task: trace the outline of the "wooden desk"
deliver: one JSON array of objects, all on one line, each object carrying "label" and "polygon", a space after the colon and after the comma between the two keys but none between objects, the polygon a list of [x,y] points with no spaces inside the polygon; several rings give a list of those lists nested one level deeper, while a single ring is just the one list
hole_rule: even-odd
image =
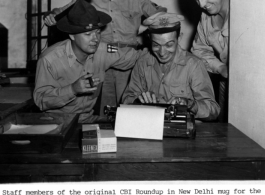
[{"label": "wooden desk", "polygon": [[216,124],[207,123],[203,124],[197,124],[197,136],[195,140],[187,139],[166,138],[162,141],[154,141],[118,138],[118,149],[117,153],[82,155],[78,145],[78,136],[80,132],[76,131],[64,150],[62,154],[56,154],[50,155],[44,154],[10,155],[12,154],[0,154],[0,183],[21,182],[40,182],[63,181],[123,181],[146,180],[250,180],[265,179],[265,150],[238,130],[229,124]]}]

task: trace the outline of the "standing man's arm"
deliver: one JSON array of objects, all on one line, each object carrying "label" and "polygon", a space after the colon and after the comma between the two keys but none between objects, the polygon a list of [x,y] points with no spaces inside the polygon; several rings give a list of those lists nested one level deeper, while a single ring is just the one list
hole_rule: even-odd
[{"label": "standing man's arm", "polygon": [[215,55],[213,48],[207,44],[207,38],[205,33],[206,33],[203,28],[203,23],[202,25],[203,20],[202,18],[197,27],[197,32],[192,46],[191,51],[193,54],[203,59],[206,68],[209,72],[218,73],[225,77],[226,79],[227,75],[227,65],[219,60]]},{"label": "standing man's arm", "polygon": [[154,3],[149,0],[141,0],[141,6],[142,12],[145,17],[148,17],[159,12],[167,12],[167,8],[160,6]]},{"label": "standing man's arm", "polygon": [[119,48],[117,52],[113,53],[108,53],[107,50],[107,44],[103,42],[101,42],[95,55],[93,56],[99,60],[99,63],[104,64],[106,70],[111,67],[117,69],[122,70],[126,70],[130,69],[134,67],[138,59],[139,59],[143,58],[141,57],[148,53],[148,50],[146,49],[140,50],[136,50],[132,48]]},{"label": "standing man's arm", "polygon": [[[141,0],[141,4],[140,8],[141,6],[142,15],[145,15],[143,16],[148,17],[159,12],[167,12],[167,8],[165,7],[160,6],[156,4],[149,0]],[[138,35],[139,34],[140,34],[146,30],[148,28],[141,25],[139,29]]]},{"label": "standing man's arm", "polygon": [[53,26],[57,24],[56,23],[55,16],[61,13],[74,4],[77,0],[71,0],[71,2],[70,2],[66,5],[62,7],[58,8],[54,8],[51,12],[47,12],[44,16],[44,20],[45,24],[49,26]]}]

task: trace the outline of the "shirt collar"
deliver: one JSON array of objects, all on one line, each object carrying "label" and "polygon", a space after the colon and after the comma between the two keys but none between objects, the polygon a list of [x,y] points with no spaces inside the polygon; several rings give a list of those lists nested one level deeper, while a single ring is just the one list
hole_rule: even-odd
[{"label": "shirt collar", "polygon": [[72,67],[74,63],[75,63],[77,58],[76,57],[72,49],[71,42],[71,40],[67,40],[69,41],[66,43],[66,53],[65,53],[68,59],[69,65],[71,67]]},{"label": "shirt collar", "polygon": [[[71,68],[75,62],[78,61],[76,56],[73,51],[72,47],[71,40],[67,40],[69,41],[66,43],[66,51],[65,49],[66,53],[64,54],[66,54],[68,59],[69,65]],[[94,55],[92,54],[88,56],[86,60],[88,60],[92,58],[93,58]]]},{"label": "shirt collar", "polygon": [[180,46],[181,45],[178,45],[177,52],[177,54],[176,54],[173,62],[177,65],[185,66],[186,65],[188,60],[187,56],[187,52],[183,50]]}]

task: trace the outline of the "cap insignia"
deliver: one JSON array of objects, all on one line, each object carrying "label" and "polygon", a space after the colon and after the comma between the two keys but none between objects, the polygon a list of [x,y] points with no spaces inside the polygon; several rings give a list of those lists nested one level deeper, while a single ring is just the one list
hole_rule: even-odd
[{"label": "cap insignia", "polygon": [[159,25],[162,26],[168,26],[169,22],[169,18],[167,17],[163,17],[159,18]]},{"label": "cap insignia", "polygon": [[90,25],[86,26],[86,29],[91,29],[93,26],[93,24],[88,24]]}]

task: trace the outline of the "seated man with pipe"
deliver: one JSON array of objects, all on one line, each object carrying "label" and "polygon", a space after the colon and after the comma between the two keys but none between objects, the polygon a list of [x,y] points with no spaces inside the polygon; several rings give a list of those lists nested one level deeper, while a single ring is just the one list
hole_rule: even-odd
[{"label": "seated man with pipe", "polygon": [[100,33],[102,28],[111,21],[111,17],[106,13],[96,10],[91,4],[84,0],[78,0],[75,4],[64,17],[59,20],[56,25],[58,29],[69,34],[70,39],[57,43],[44,51],[41,55],[37,64],[36,79],[36,83],[33,96],[36,104],[42,111],[62,113],[74,113],[81,114],[79,118],[79,122],[88,122],[87,119],[92,115],[94,106],[97,100],[105,75],[105,71],[111,67],[124,70],[134,67],[136,61],[145,51],[138,52],[132,48],[130,49],[120,49],[115,53],[109,53],[105,44],[100,41]]}]

